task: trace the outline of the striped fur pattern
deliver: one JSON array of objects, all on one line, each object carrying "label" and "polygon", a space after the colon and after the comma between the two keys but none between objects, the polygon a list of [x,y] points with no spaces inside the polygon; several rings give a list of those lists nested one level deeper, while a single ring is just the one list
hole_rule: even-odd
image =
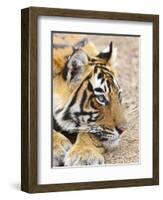
[{"label": "striped fur pattern", "polygon": [[[113,69],[113,63],[115,58],[116,50],[111,42],[108,48],[101,52],[97,51],[92,43],[85,39],[77,43],[71,52],[63,66],[60,67],[56,62],[55,51],[54,52],[55,61],[54,70],[56,66],[57,71],[54,75],[53,84],[53,125],[54,129],[53,146],[53,166],[64,165],[68,166],[77,165],[81,165],[104,164],[104,158],[102,155],[103,152],[118,145],[122,133],[126,128],[126,121],[122,101],[122,91],[117,81]],[[61,46],[57,45],[54,45],[54,49],[63,49],[68,47],[62,44]],[[93,54],[87,52],[91,48],[95,49]]]}]

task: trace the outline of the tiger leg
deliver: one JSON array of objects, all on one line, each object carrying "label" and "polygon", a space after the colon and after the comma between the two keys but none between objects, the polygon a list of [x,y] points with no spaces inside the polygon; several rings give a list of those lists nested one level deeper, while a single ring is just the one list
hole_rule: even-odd
[{"label": "tiger leg", "polygon": [[66,155],[65,160],[65,166],[74,166],[89,165],[93,165],[104,164],[104,158],[102,154],[102,152],[105,150],[101,147],[96,147],[98,146],[97,144],[98,142],[92,139],[88,133],[79,133],[77,138],[76,142],[68,152]]},{"label": "tiger leg", "polygon": [[53,132],[53,166],[63,166],[64,164],[64,162],[65,156],[67,152],[71,147],[72,145],[70,141],[65,136],[58,132],[54,131]]}]

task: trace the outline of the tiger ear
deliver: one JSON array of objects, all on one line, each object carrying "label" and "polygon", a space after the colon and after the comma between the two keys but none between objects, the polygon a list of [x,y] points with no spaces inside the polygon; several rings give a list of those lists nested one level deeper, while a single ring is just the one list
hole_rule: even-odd
[{"label": "tiger ear", "polygon": [[98,57],[106,61],[106,63],[112,66],[115,65],[117,56],[117,46],[116,48],[113,44],[113,42],[110,42],[109,46],[101,51],[97,56]]},{"label": "tiger ear", "polygon": [[87,55],[83,50],[79,49],[75,49],[72,55],[69,57],[67,62],[63,71],[63,78],[69,82],[74,83],[78,82],[82,77],[82,75],[85,70],[85,66],[87,65],[88,61],[88,57]]}]

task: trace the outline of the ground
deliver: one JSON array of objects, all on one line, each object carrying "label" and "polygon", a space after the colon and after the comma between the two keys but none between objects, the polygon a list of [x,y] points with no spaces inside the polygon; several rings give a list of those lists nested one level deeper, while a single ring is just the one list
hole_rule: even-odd
[{"label": "ground", "polygon": [[123,90],[123,102],[125,106],[127,117],[128,125],[128,129],[123,135],[119,147],[113,151],[105,154],[106,163],[114,164],[123,163],[135,163],[139,162],[139,123],[139,109],[138,111],[139,103],[139,75],[139,37],[133,37],[111,36],[107,37],[107,36],[102,37],[94,36],[90,36],[90,38],[96,45],[100,49],[105,48],[107,44],[111,41],[117,46],[118,50],[117,64],[116,68],[118,75],[118,80]]}]

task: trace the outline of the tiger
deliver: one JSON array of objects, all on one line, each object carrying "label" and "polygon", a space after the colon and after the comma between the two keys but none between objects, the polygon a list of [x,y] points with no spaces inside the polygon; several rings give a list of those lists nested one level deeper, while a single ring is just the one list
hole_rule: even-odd
[{"label": "tiger", "polygon": [[[104,153],[117,147],[121,138],[122,133],[126,132],[127,126],[125,111],[122,101],[122,91],[116,77],[116,72],[114,68],[117,56],[117,49],[112,42],[104,49],[102,51],[98,51],[94,44],[87,38],[73,38],[74,43],[64,42],[66,36],[62,37],[62,38],[56,35],[53,44],[53,150],[53,166],[71,166],[94,165],[105,164]],[[57,39],[60,41],[57,43]]]}]

